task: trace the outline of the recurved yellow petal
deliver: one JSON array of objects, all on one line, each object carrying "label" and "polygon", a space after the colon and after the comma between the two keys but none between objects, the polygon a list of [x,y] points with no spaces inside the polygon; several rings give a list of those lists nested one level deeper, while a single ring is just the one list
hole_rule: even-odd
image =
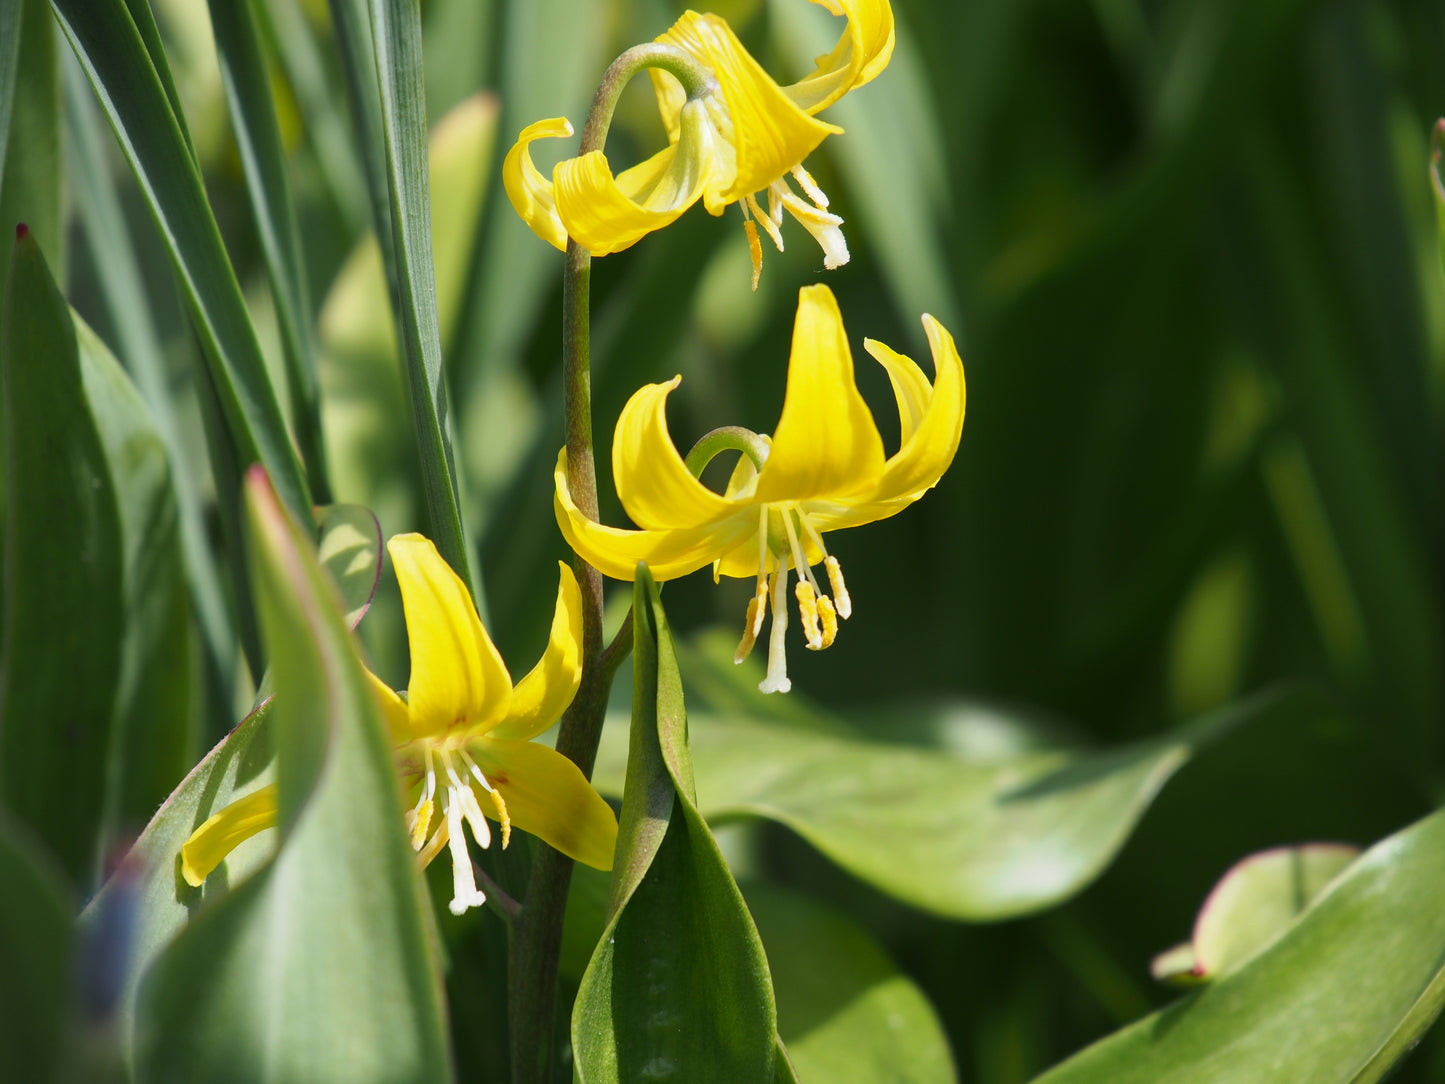
[{"label": "recurved yellow petal", "polygon": [[557,721],[575,696],[581,680],[581,658],[583,631],[583,612],[580,588],[570,567],[559,562],[560,578],[557,600],[548,644],[541,659],[515,688],[508,716],[489,732],[491,737],[524,741],[536,736]]},{"label": "recurved yellow petal", "polygon": [[[874,499],[884,501],[913,500],[937,483],[952,461],[960,442],[966,404],[966,386],[963,365],[952,336],[932,316],[926,314],[921,318],[929,341],[935,369],[935,378],[926,407],[914,430],[903,442],[898,452],[888,460]],[[874,352],[875,358],[887,365],[883,358]]]},{"label": "recurved yellow petal", "polygon": [[199,887],[210,873],[240,844],[258,832],[277,825],[277,791],[274,783],[262,787],[233,802],[206,820],[187,840],[181,850],[182,876],[191,887]]},{"label": "recurved yellow petal", "polygon": [[531,742],[499,740],[489,736],[470,743],[467,748],[493,787],[501,794],[513,825],[534,835],[575,860],[602,870],[611,869],[617,834],[617,821],[612,811],[570,759],[543,745]]},{"label": "recurved yellow petal", "polygon": [[785,92],[804,111],[813,114],[827,107],[853,88],[867,83],[886,67],[894,47],[894,20],[888,0],[812,0],[836,15],[846,18],[847,22],[834,49],[818,59],[816,70],[801,81],[786,88]]},{"label": "recurved yellow petal", "polygon": [[566,454],[563,448],[554,473],[555,488],[554,507],[559,527],[571,548],[606,576],[622,580],[633,580],[638,560],[646,561],[657,580],[673,579],[709,564],[721,550],[730,548],[756,531],[755,510],[749,509],[720,521],[706,523],[690,528],[661,531],[617,529],[598,524],[582,514],[571,497],[566,478]]},{"label": "recurved yellow petal", "polygon": [[734,508],[728,500],[708,489],[690,473],[669,434],[666,419],[667,396],[680,384],[680,375],[665,383],[645,385],[628,400],[616,424],[613,445],[613,471],[618,497],[629,516],[641,529],[660,530],[693,526],[728,515]]},{"label": "recurved yellow petal", "polygon": [[882,440],[855,383],[852,357],[835,297],[825,285],[813,285],[800,290],[782,417],[772,438],[772,449],[758,479],[756,499],[761,502],[842,496],[875,487],[884,467]]},{"label": "recurved yellow petal", "polygon": [[394,744],[401,744],[411,739],[412,735],[409,710],[407,704],[384,682],[368,669],[365,674],[387,726]]},{"label": "recurved yellow petal", "polygon": [[410,644],[411,666],[407,701],[412,735],[419,737],[433,735],[455,727],[486,729],[507,714],[513,689],[507,669],[480,621],[467,588],[439,554],[431,541],[418,534],[393,536],[388,545],[401,589]]},{"label": "recurved yellow petal", "polygon": [[677,46],[702,61],[716,74],[732,129],[719,134],[736,149],[735,167],[730,176],[717,175],[702,192],[708,212],[719,215],[726,204],[766,188],[804,160],[829,134],[842,132],[842,128],[813,119],[781,89],[740,43],[726,21],[714,15],[686,12],[658,41]]},{"label": "recurved yellow petal", "polygon": [[567,233],[557,212],[553,183],[535,167],[530,154],[530,144],[537,139],[570,137],[573,133],[572,125],[564,118],[550,118],[533,123],[524,129],[504,160],[503,182],[510,201],[518,214],[537,235],[563,251],[566,247]]},{"label": "recurved yellow petal", "polygon": [[898,405],[901,433],[901,446],[908,442],[926,412],[933,393],[932,385],[916,363],[881,342],[865,338],[864,347],[886,370]]}]

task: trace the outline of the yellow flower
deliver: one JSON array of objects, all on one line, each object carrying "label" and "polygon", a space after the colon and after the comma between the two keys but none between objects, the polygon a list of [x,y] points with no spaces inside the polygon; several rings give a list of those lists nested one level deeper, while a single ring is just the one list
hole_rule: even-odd
[{"label": "yellow flower", "polygon": [[[885,518],[905,508],[938,482],[957,450],[966,406],[963,366],[950,334],[929,315],[922,316],[936,371],[933,384],[914,362],[878,342],[864,339],[865,348],[886,370],[897,401],[901,430],[900,450],[885,459],[881,437],[855,383],[852,359],[836,301],[828,287],[817,285],[801,290],[782,414],[772,440],[737,429],[714,430],[684,461],[667,433],[666,400],[681,378],[641,388],[622,409],[613,439],[613,471],[618,498],[640,531],[598,525],[578,511],[567,485],[565,448],[557,460],[555,508],[562,531],[573,548],[604,575],[632,580],[638,561],[645,561],[657,580],[673,579],[712,563],[715,576],[757,577],[736,662],[750,653],[771,601],[773,616],[764,693],[790,689],[784,654],[788,572],[797,571],[795,594],[809,648],[827,648],[836,636],[838,619],[851,616],[851,603],[837,559],[826,551],[824,533]],[[728,449],[743,452],[723,495],[706,488],[696,477],[716,453]],[[824,592],[811,568],[823,563],[832,597]]]},{"label": "yellow flower", "polygon": [[[559,163],[550,182],[532,163],[529,144],[539,139],[571,136],[573,129],[563,117],[539,121],[524,129],[504,162],[504,183],[515,210],[540,237],[563,250],[569,235],[595,256],[624,250],[648,233],[668,225],[700,198],[713,216],[734,202],[741,207],[753,261],[755,289],[761,269],[761,247],[755,223],[762,226],[780,252],[784,249],[780,228],[785,208],[819,241],[829,270],[849,260],[839,218],[801,163],[829,134],[843,131],[813,116],[852,89],[873,79],[888,63],[894,44],[893,16],[887,0],[812,0],[848,21],[833,51],[818,58],[816,70],[796,84],[780,87],[747,52],[723,18],[688,11],[657,41],[681,51],[713,74],[715,84],[691,100],[675,77],[654,67],[650,73],[670,145],[642,163],[614,176],[601,149]],[[758,200],[766,191],[767,211]]]},{"label": "yellow flower", "polygon": [[[617,831],[615,815],[569,758],[531,740],[557,720],[575,695],[581,676],[582,602],[576,579],[564,564],[548,646],[538,664],[515,687],[463,584],[428,539],[412,533],[393,537],[387,545],[401,586],[413,666],[406,700],[373,675],[370,680],[392,737],[399,774],[414,803],[406,823],[423,868],[446,846],[450,848],[455,893],[449,907],[456,915],[485,901],[476,885],[462,825],[484,849],[491,843],[488,816],[499,823],[505,848],[514,823],[576,860],[600,869],[610,869]],[[277,822],[274,783],[226,807],[197,829],[182,848],[182,873],[196,887],[243,840]]]}]

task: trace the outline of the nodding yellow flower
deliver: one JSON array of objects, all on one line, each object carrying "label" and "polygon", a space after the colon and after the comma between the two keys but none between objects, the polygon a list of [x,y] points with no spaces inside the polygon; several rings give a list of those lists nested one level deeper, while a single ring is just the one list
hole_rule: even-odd
[{"label": "nodding yellow flower", "polygon": [[[451,852],[454,892],[449,908],[455,915],[484,902],[485,894],[477,888],[463,827],[485,849],[493,836],[486,819],[498,822],[504,848],[514,825],[535,835],[572,858],[599,869],[610,869],[617,832],[615,815],[569,758],[531,740],[558,719],[576,694],[581,674],[582,600],[575,577],[564,564],[548,645],[540,661],[516,686],[478,616],[467,589],[426,537],[409,533],[391,538],[388,546],[401,588],[411,651],[411,676],[405,700],[372,674],[371,683],[391,735],[401,782],[414,805],[405,821],[422,868],[446,846]],[[182,873],[196,887],[243,840],[277,822],[274,783],[225,807],[198,828],[182,847]]]},{"label": "nodding yellow flower", "polygon": [[[897,401],[901,430],[900,450],[885,459],[881,436],[856,386],[852,359],[836,300],[827,286],[815,285],[800,291],[783,411],[772,440],[741,429],[719,429],[704,437],[684,461],[667,433],[666,399],[681,379],[646,386],[633,395],[618,418],[613,445],[613,471],[618,498],[640,530],[617,529],[595,523],[579,511],[567,486],[565,448],[557,460],[555,508],[560,527],[574,550],[603,574],[628,581],[643,560],[658,581],[679,577],[711,563],[715,576],[757,577],[735,661],[748,657],[771,605],[773,615],[764,693],[789,690],[784,651],[790,570],[796,572],[795,595],[807,644],[814,650],[828,647],[853,609],[840,564],[824,545],[825,533],[892,516],[935,485],[954,457],[961,436],[966,396],[962,363],[950,334],[929,315],[922,316],[936,371],[933,383],[912,360],[875,341],[864,339],[865,348],[885,368]],[[697,478],[713,456],[727,449],[742,453],[722,495],[704,486]],[[812,569],[820,563],[826,574],[827,591]]]},{"label": "nodding yellow flower", "polygon": [[713,216],[734,202],[740,206],[752,256],[754,289],[761,272],[760,226],[780,252],[784,246],[781,228],[785,209],[820,242],[828,270],[840,266],[850,258],[839,218],[801,163],[829,135],[843,130],[814,118],[815,114],[883,71],[895,45],[893,16],[888,0],[811,0],[848,21],[832,51],[818,58],[816,69],[800,82],[785,87],[778,85],[746,51],[724,18],[687,12],[656,41],[681,51],[713,74],[714,84],[691,99],[675,77],[654,67],[650,73],[670,145],[638,165],[614,175],[601,149],[558,163],[550,181],[532,164],[530,144],[539,139],[571,136],[574,129],[563,117],[540,121],[525,128],[504,162],[504,183],[515,210],[540,237],[563,250],[569,235],[596,257],[625,249],[648,233],[668,225],[700,198]]}]

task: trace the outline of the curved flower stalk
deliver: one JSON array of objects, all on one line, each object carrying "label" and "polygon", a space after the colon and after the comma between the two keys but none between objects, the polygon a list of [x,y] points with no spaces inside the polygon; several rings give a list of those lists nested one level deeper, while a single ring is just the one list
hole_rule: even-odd
[{"label": "curved flower stalk", "polygon": [[[514,825],[533,834],[570,857],[600,869],[610,869],[617,831],[615,815],[569,759],[532,739],[555,722],[573,699],[581,678],[582,603],[576,579],[564,564],[548,646],[539,662],[515,687],[463,584],[427,538],[412,534],[395,536],[387,543],[402,591],[413,667],[405,700],[372,674],[371,683],[394,743],[398,774],[413,803],[406,822],[422,868],[448,846],[453,864],[454,894],[449,906],[455,915],[486,901],[475,881],[463,825],[483,849],[491,844],[490,818],[499,824],[504,848]],[[182,847],[182,873],[187,882],[197,887],[237,844],[277,822],[274,783],[227,806],[200,826]]]},{"label": "curved flower stalk", "polygon": [[[539,121],[525,128],[504,162],[504,183],[515,210],[541,238],[564,250],[569,235],[594,257],[626,249],[648,233],[668,225],[700,198],[713,216],[735,202],[741,209],[753,262],[754,289],[761,273],[760,225],[780,252],[784,246],[781,228],[784,209],[797,219],[822,246],[826,269],[837,268],[850,258],[839,218],[801,163],[829,135],[843,130],[814,116],[853,88],[869,82],[888,64],[894,44],[893,16],[887,0],[811,0],[848,20],[836,45],[806,78],[789,86],[779,86],[746,51],[724,18],[688,11],[656,41],[711,73],[712,80],[690,94],[674,76],[654,65],[650,73],[670,145],[638,165],[614,175],[600,146],[557,164],[549,181],[533,164],[529,145],[539,139],[571,136],[573,128],[563,117]],[[766,192],[767,210],[759,201]]]},{"label": "curved flower stalk", "polygon": [[[800,290],[783,411],[773,438],[730,427],[705,436],[684,461],[667,433],[666,399],[681,379],[646,386],[633,395],[618,418],[613,445],[613,470],[619,500],[640,530],[623,530],[594,523],[579,511],[568,488],[564,450],[555,469],[555,509],[560,527],[573,549],[602,573],[625,581],[634,578],[638,561],[645,561],[658,581],[676,578],[712,563],[715,576],[757,577],[735,662],[751,653],[770,604],[773,615],[764,692],[788,691],[785,646],[788,572],[797,572],[795,594],[808,647],[827,648],[853,610],[840,565],[824,544],[825,533],[894,515],[935,485],[954,457],[961,436],[966,396],[963,367],[951,335],[929,315],[922,316],[936,371],[933,383],[913,361],[870,339],[864,347],[886,369],[897,401],[902,435],[900,450],[885,459],[881,437],[855,383],[853,364],[836,299],[825,285]],[[723,495],[706,488],[697,478],[713,456],[727,449],[742,453]],[[825,593],[812,568],[822,563],[831,594]]]}]

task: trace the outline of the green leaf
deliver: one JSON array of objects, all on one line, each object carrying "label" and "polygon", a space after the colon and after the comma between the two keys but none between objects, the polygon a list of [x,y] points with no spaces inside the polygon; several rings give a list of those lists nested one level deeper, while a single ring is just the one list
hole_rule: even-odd
[{"label": "green leaf", "polygon": [[473,578],[458,500],[457,474],[452,454],[431,242],[431,214],[428,172],[425,91],[422,71],[420,9],[412,0],[377,0],[372,6],[372,34],[377,75],[380,86],[390,201],[392,246],[398,295],[396,317],[403,350],[409,398],[431,536],[443,557],[467,584],[480,605],[479,580]]},{"label": "green leaf", "polygon": [[887,1081],[897,1084],[952,1084],[956,1079],[947,1039],[933,1008],[916,985],[901,973],[868,934],[834,911],[793,892],[761,885],[747,886],[747,902],[765,946],[776,992],[779,1031],[799,1080],[818,1084]]},{"label": "green leaf", "polygon": [[[795,693],[784,699],[737,691],[701,663],[699,684],[727,689],[738,708],[691,718],[691,741],[697,752],[698,805],[711,824],[758,816],[786,825],[849,872],[912,906],[949,918],[983,922],[1028,913],[1062,901],[1093,880],[1117,853],[1160,788],[1201,743],[1270,707],[1278,698],[1267,694],[1208,715],[1176,733],[1099,753],[1065,745],[1032,719],[991,706],[958,701],[924,710],[896,708],[862,726],[807,706]],[[620,731],[608,728],[594,780],[602,793],[619,794]],[[749,682],[748,670],[739,668],[738,683]]]},{"label": "green leaf", "polygon": [[1282,938],[1233,974],[1105,1039],[1039,1078],[1037,1084],[1143,1084],[1265,1080],[1306,1084],[1366,1084],[1383,1079],[1395,1062],[1419,1039],[1445,1003],[1445,910],[1438,905],[1445,890],[1445,813],[1436,813],[1371,848],[1336,881]]},{"label": "green leaf", "polygon": [[14,247],[0,348],[8,455],[8,509],[5,532],[4,655],[0,662],[0,802],[51,848],[76,885],[89,886],[95,880],[98,829],[105,795],[106,765],[124,629],[122,530],[105,450],[85,399],[74,325],[34,238],[22,230]]},{"label": "green leaf", "polygon": [[[311,501],[235,275],[228,259],[180,118],[173,110],[163,81],[127,7],[119,0],[52,0],[52,5],[104,109],[154,217],[189,309],[241,468],[258,461],[266,466],[293,515],[308,515]],[[164,72],[162,57],[154,56]]]},{"label": "green leaf", "polygon": [[0,819],[0,919],[0,994],[0,1044],[8,1077],[38,1084],[72,1078],[63,1073],[71,1003],[72,951],[71,906],[59,871],[52,869],[47,856],[17,825]]},{"label": "green leaf", "polygon": [[83,387],[104,453],[118,515],[123,614],[113,728],[108,752],[102,849],[106,852],[117,838],[131,839],[195,761],[197,661],[181,552],[177,508],[166,449],[137,390],[101,340],[76,316],[75,325]]},{"label": "green leaf", "polygon": [[380,524],[369,509],[356,504],[338,504],[320,507],[315,514],[319,533],[318,558],[340,591],[348,627],[355,628],[368,609],[380,579],[383,540]]},{"label": "green leaf", "polygon": [[[56,31],[45,5],[37,0],[12,0],[0,4],[0,233],[6,234],[20,222],[26,223],[44,252],[52,253],[50,263],[57,278],[64,281],[63,176],[60,148],[60,91]],[[13,53],[14,65],[7,73],[6,53]],[[5,269],[0,265],[0,294],[5,286]],[[4,81],[11,80],[8,92]]]},{"label": "green leaf", "polygon": [[767,961],[748,910],[711,833],[694,805],[692,766],[680,676],[658,590],[645,566],[639,566],[634,593],[635,634],[633,741],[613,876],[609,922],[583,978],[571,1018],[577,1077],[582,1084],[669,1078],[698,1084],[769,1080],[775,1075],[776,1015]]},{"label": "green leaf", "polygon": [[286,158],[251,0],[209,0],[208,5],[228,106],[277,315],[294,423],[313,496],[323,502],[330,499],[321,429],[310,306],[300,236],[286,172]]},{"label": "green leaf", "polygon": [[150,969],[140,994],[135,1051],[140,1079],[251,1081],[260,1077],[313,1081],[447,1080],[451,1075],[445,1036],[439,966],[432,949],[421,880],[408,842],[390,748],[355,648],[306,536],[288,517],[258,470],[246,483],[252,576],[277,690],[271,715],[276,741],[280,843],[273,859],[214,905],[203,908]]},{"label": "green leaf", "polygon": [[1442,176],[1442,157],[1445,157],[1445,117],[1436,122],[1431,134],[1429,172],[1431,190],[1435,209],[1442,267],[1445,268],[1445,176]]},{"label": "green leaf", "polygon": [[1186,983],[1217,979],[1237,969],[1277,939],[1331,882],[1360,853],[1357,847],[1341,844],[1308,844],[1296,847],[1275,848],[1245,858],[1230,869],[1211,892],[1198,916],[1191,941],[1157,956],[1151,968],[1156,978]]}]

